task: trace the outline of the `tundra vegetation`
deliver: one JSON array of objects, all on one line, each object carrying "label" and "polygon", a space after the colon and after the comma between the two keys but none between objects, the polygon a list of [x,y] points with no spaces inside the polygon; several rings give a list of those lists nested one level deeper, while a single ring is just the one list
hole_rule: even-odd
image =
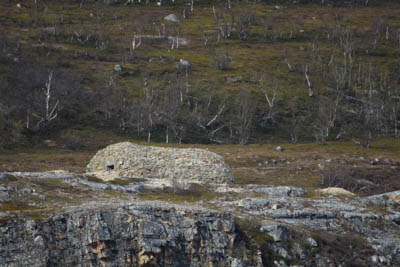
[{"label": "tundra vegetation", "polygon": [[[60,137],[63,132],[79,127],[91,127],[99,131],[110,130],[115,134],[140,140],[171,143],[233,144],[263,143],[274,141],[324,143],[336,140],[350,140],[364,147],[370,147],[375,139],[381,137],[400,138],[400,9],[397,1],[366,1],[362,0],[342,1],[177,1],[66,1],[29,1],[17,6],[15,1],[4,1],[1,5],[0,29],[1,33],[0,68],[0,146],[4,147],[17,144],[36,144],[50,138]],[[66,145],[79,147],[79,138],[64,136],[63,141]]]}]

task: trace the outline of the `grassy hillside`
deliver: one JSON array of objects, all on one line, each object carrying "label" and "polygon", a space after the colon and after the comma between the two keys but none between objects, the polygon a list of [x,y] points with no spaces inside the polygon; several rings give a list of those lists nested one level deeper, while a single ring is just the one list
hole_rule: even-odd
[{"label": "grassy hillside", "polygon": [[[1,106],[3,130],[1,143],[30,142],[59,134],[59,130],[83,125],[112,131],[145,140],[151,132],[151,140],[192,143],[259,143],[268,140],[316,140],[323,143],[336,138],[368,139],[377,136],[399,136],[399,94],[400,4],[392,1],[369,5],[333,5],[233,2],[230,9],[226,3],[195,1],[193,8],[185,2],[178,1],[157,6],[155,2],[138,4],[110,3],[82,1],[39,1],[37,5],[26,1],[24,8],[18,8],[15,1],[1,2],[0,17],[0,30],[4,36],[0,70],[2,74],[2,92],[5,97]],[[57,118],[37,125],[44,113],[45,99],[42,90],[52,70],[55,74],[50,108],[57,104]],[[170,22],[163,18],[170,14],[176,14],[181,22]],[[380,110],[373,120],[363,110],[374,110]],[[189,61],[191,65],[188,69],[180,64],[180,58]],[[123,67],[121,72],[114,70],[115,64]],[[141,45],[133,50],[132,40]],[[66,92],[73,86],[79,89]]]}]

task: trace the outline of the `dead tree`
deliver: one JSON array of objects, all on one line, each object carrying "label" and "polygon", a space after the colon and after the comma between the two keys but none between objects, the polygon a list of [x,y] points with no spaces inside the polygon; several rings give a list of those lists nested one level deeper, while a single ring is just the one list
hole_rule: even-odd
[{"label": "dead tree", "polygon": [[197,98],[194,104],[193,115],[195,118],[195,123],[198,128],[205,133],[209,141],[220,144],[226,142],[220,134],[226,126],[226,121],[225,114],[227,110],[226,103],[225,99],[218,101],[215,96],[213,92],[210,92],[206,98],[202,97]]},{"label": "dead tree", "polygon": [[322,144],[325,144],[327,138],[329,137],[337,119],[338,111],[340,100],[340,93],[336,91],[336,95],[328,96],[319,96],[317,106],[317,113],[313,122],[314,134],[316,141]]},{"label": "dead tree", "polygon": [[310,80],[308,73],[308,66],[306,63],[304,70],[305,79],[308,89],[308,93],[309,97],[313,97],[314,95],[314,91],[311,83]]},{"label": "dead tree", "polygon": [[140,46],[142,42],[141,41],[141,37],[139,36],[138,38],[136,34],[134,34],[132,42],[132,52]]},{"label": "dead tree", "polygon": [[251,92],[247,89],[242,89],[239,97],[238,102],[233,109],[234,110],[234,114],[230,122],[231,132],[233,132],[233,138],[237,140],[240,145],[245,145],[248,143],[251,133],[253,121],[254,110],[254,106],[251,100]]},{"label": "dead tree", "polygon": [[289,61],[289,56],[287,48],[285,48],[284,52],[285,62],[287,65],[290,73],[291,72],[293,71],[293,68]]},{"label": "dead tree", "polygon": [[398,104],[394,104],[392,108],[392,116],[394,131],[394,137],[399,139],[400,137],[400,118],[399,120],[400,114],[400,105]]},{"label": "dead tree", "polygon": [[276,82],[273,86],[272,84],[272,89],[270,88],[267,89],[265,83],[265,77],[263,74],[260,80],[260,86],[267,102],[268,106],[268,110],[267,115],[265,119],[268,121],[276,122],[275,121],[276,101],[277,101],[278,95],[278,86]]},{"label": "dead tree", "polygon": [[290,99],[289,100],[287,104],[287,112],[288,110],[287,116],[284,117],[284,121],[283,128],[288,132],[291,142],[295,144],[299,141],[302,129],[305,125],[304,120],[305,122],[305,117],[303,113],[304,109],[303,110],[300,106],[300,102],[298,98],[298,96],[297,96]]},{"label": "dead tree", "polygon": [[[221,37],[226,39],[231,38],[231,34],[234,27],[235,22],[235,18],[233,12],[229,10],[225,10],[221,13],[217,12],[213,5],[213,11],[216,24],[216,25],[219,30]],[[230,17],[230,21],[228,21],[228,13]]]},{"label": "dead tree", "polygon": [[156,98],[156,95],[154,89],[148,86],[148,83],[146,77],[144,80],[144,89],[143,104],[143,108],[140,115],[142,120],[144,119],[146,123],[145,124],[145,129],[147,132],[147,143],[151,142],[152,132],[153,127],[154,123],[154,106]]},{"label": "dead tree", "polygon": [[203,31],[204,42],[204,46],[207,46],[208,42],[208,38],[209,38],[206,33],[206,30]]},{"label": "dead tree", "polygon": [[371,33],[369,42],[369,46],[367,49],[367,54],[372,54],[376,53],[377,47],[380,41],[381,41],[383,29],[384,29],[384,20],[381,18],[380,18],[373,22],[373,23],[371,26]]},{"label": "dead tree", "polygon": [[45,84],[45,86],[42,90],[44,98],[44,112],[41,114],[35,113],[31,114],[40,120],[36,123],[36,124],[33,129],[35,130],[39,130],[44,127],[46,126],[58,116],[57,109],[60,100],[56,100],[54,104],[51,102],[54,102],[52,96],[53,91],[52,84],[53,76],[53,72],[52,70],[49,74],[48,79]]}]

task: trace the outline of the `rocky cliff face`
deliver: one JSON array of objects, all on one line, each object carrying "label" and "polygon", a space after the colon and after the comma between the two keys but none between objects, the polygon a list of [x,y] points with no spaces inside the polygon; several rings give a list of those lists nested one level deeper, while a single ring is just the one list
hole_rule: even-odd
[{"label": "rocky cliff face", "polygon": [[1,262],[2,266],[207,266],[220,264],[228,266],[240,261],[231,257],[237,234],[233,217],[229,215],[218,214],[199,209],[190,211],[181,207],[172,205],[168,207],[154,203],[126,204],[120,204],[112,207],[103,202],[102,208],[94,207],[78,209],[52,217],[46,221],[36,222],[32,220],[22,221],[15,221],[1,228],[1,246],[0,250]]},{"label": "rocky cliff face", "polygon": [[[400,262],[400,229],[399,192],[395,192],[367,197],[327,196],[307,196],[305,189],[292,187],[238,186],[222,186],[205,191],[198,200],[192,198],[199,191],[176,192],[144,182],[133,184],[106,184],[85,176],[59,172],[42,173],[10,173],[0,175],[1,184],[0,189],[0,266],[237,266],[398,266]],[[150,201],[144,199],[162,195],[167,197],[166,201]]]}]

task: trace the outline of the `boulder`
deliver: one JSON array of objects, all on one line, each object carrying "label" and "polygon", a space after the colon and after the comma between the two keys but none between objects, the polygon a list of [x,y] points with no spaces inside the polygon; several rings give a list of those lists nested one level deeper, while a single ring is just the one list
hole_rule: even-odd
[{"label": "boulder", "polygon": [[316,191],[322,194],[333,195],[351,196],[356,196],[355,194],[349,191],[342,188],[333,187],[330,187],[322,189],[317,189]]},{"label": "boulder", "polygon": [[169,14],[168,16],[164,17],[164,21],[165,20],[173,22],[178,23],[180,22],[180,19],[174,14]]},{"label": "boulder", "polygon": [[121,65],[115,65],[114,68],[114,70],[121,73],[122,72],[122,68]]},{"label": "boulder", "polygon": [[191,65],[189,61],[184,59],[180,59],[179,63],[183,66],[186,67],[191,67]]},{"label": "boulder", "polygon": [[151,146],[144,146],[135,144],[128,142],[123,142],[111,145],[100,151],[92,158],[87,166],[87,172],[92,174],[103,180],[111,180],[119,177],[174,180],[177,179],[198,183],[233,183],[234,178],[229,167],[224,161],[222,157],[214,153],[204,149],[182,148],[167,148]]},{"label": "boulder", "polygon": [[8,179],[8,175],[6,173],[2,172],[0,172],[0,181],[6,181]]}]

